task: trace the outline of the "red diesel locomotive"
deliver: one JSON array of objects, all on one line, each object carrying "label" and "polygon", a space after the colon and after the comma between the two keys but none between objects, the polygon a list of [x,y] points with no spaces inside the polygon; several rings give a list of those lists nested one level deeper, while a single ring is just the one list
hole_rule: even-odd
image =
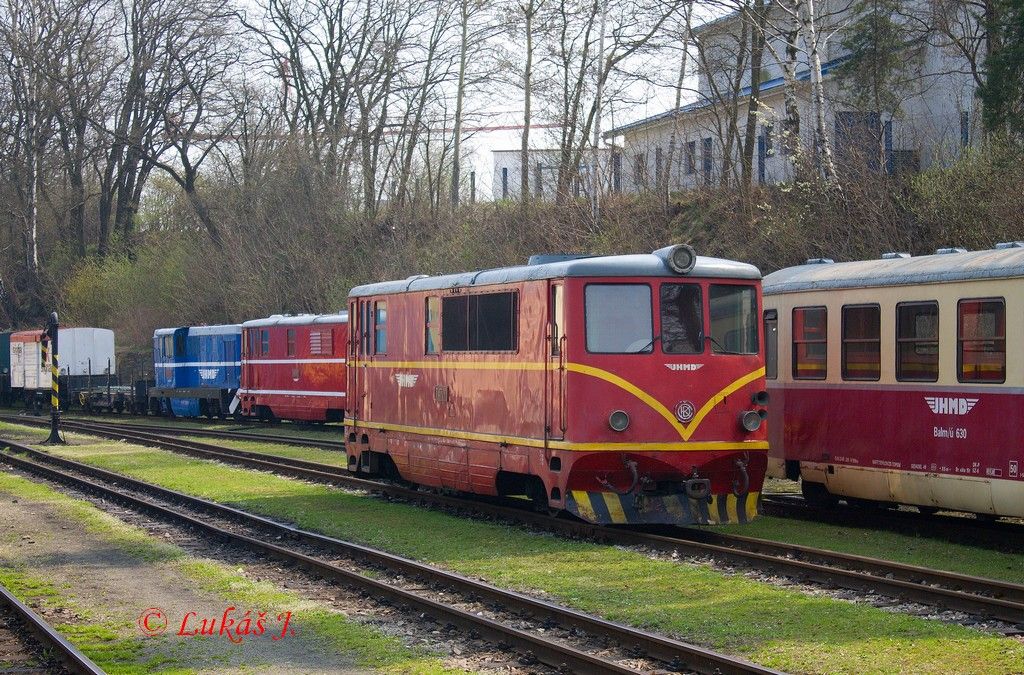
[{"label": "red diesel locomotive", "polygon": [[318,422],[339,422],[343,420],[346,403],[345,380],[346,347],[348,342],[348,316],[343,312],[335,315],[321,315],[273,316],[243,323],[241,384],[236,396],[241,414],[266,420],[285,419]]},{"label": "red diesel locomotive", "polygon": [[346,439],[350,469],[395,476],[424,485],[486,495],[525,495],[544,508],[567,511],[594,523],[673,524],[744,522],[755,516],[767,461],[764,365],[760,316],[760,272],[749,264],[696,256],[688,246],[674,246],[650,254],[601,257],[536,256],[525,266],[365,285],[350,291],[351,334],[348,347]]}]

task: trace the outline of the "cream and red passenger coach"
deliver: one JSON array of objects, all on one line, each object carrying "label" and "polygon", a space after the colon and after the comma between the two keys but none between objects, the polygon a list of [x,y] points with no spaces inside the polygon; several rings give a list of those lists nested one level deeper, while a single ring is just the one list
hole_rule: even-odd
[{"label": "cream and red passenger coach", "polygon": [[524,266],[360,286],[350,292],[351,339],[349,344],[347,441],[350,469],[395,475],[420,484],[486,495],[526,495],[542,507],[568,511],[595,523],[697,523],[746,521],[755,515],[766,464],[764,369],[759,317],[760,275],[755,266],[694,255],[691,248],[678,245],[649,254],[600,257],[537,256]]},{"label": "cream and red passenger coach", "polygon": [[801,478],[806,497],[826,503],[840,496],[854,500],[917,505],[923,510],[950,509],[991,515],[1024,517],[1024,250],[1016,241],[993,250],[966,252],[955,248],[920,258],[888,253],[883,259],[843,263],[818,262],[777,271],[764,279],[768,385],[772,400],[769,421],[771,448],[770,475]]}]

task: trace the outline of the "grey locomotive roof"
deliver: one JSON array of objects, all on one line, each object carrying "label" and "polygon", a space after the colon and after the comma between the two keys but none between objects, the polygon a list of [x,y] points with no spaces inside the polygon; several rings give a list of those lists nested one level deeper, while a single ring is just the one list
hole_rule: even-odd
[{"label": "grey locomotive roof", "polygon": [[1011,248],[1002,250],[989,250],[889,259],[879,259],[840,263],[808,264],[786,268],[770,274],[763,279],[764,294],[774,294],[816,290],[865,287],[882,287],[1016,277],[1024,276],[1024,248]]},{"label": "grey locomotive roof", "polygon": [[[566,277],[681,277],[667,265],[667,256],[672,246],[647,254],[583,257],[539,264],[518,266],[439,276],[417,276],[406,279],[358,286],[350,291],[349,297],[359,297],[390,294],[412,291],[440,290],[456,287],[473,287]],[[761,278],[760,272],[754,265],[710,257],[698,256],[694,269],[685,277],[713,277],[757,280]]]},{"label": "grey locomotive roof", "polygon": [[341,313],[320,315],[314,314],[284,315],[273,315],[269,317],[247,321],[241,324],[243,328],[260,327],[282,325],[304,325],[338,323],[346,323],[348,320],[348,312],[339,312]]},{"label": "grey locomotive roof", "polygon": [[227,325],[195,326],[164,328],[154,330],[154,337],[169,335],[182,328],[188,328],[189,335],[210,335],[239,333],[241,329],[241,325],[235,324]]}]

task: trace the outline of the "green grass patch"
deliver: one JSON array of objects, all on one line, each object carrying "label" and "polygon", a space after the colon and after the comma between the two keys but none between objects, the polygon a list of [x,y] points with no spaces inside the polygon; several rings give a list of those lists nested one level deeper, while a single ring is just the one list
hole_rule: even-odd
[{"label": "green grass patch", "polygon": [[[1024,646],[1017,641],[865,606],[807,595],[738,576],[728,576],[706,566],[655,560],[631,551],[527,532],[517,527],[475,521],[315,485],[129,445],[101,444],[58,449],[61,454],[169,487],[297,523],[303,527],[383,548],[516,588],[541,590],[576,607],[614,619],[679,635],[686,639],[741,654],[767,665],[796,672],[1014,672],[1024,663]],[[963,557],[985,555],[975,549],[962,549]]]},{"label": "green grass patch", "polygon": [[320,463],[344,468],[347,464],[347,456],[345,452],[338,450],[330,450],[318,448],[285,445],[260,441],[251,441],[228,439],[213,439],[206,437],[183,437],[186,440],[210,443],[243,451],[260,453]]},{"label": "green grass patch", "polygon": [[[85,501],[72,498],[49,487],[12,474],[0,473],[0,492],[23,500],[43,503],[83,525],[92,533],[108,541],[129,555],[154,564],[167,564],[203,590],[240,606],[256,607],[276,616],[277,612],[292,611],[292,624],[317,636],[314,642],[338,653],[352,656],[357,665],[387,672],[414,673],[458,673],[445,668],[439,657],[422,649],[406,647],[398,638],[386,635],[372,627],[349,619],[338,612],[267,582],[247,579],[242,571],[212,561],[189,556],[184,550],[153,537],[141,529],[117,519]],[[192,672],[179,667],[177,652],[183,646],[166,637],[156,639],[124,636],[134,631],[134,620],[123,623],[97,621],[93,611],[79,607],[79,603],[47,581],[14,569],[0,566],[0,582],[24,601],[72,608],[85,622],[60,624],[55,627],[106,671],[113,673]]]}]

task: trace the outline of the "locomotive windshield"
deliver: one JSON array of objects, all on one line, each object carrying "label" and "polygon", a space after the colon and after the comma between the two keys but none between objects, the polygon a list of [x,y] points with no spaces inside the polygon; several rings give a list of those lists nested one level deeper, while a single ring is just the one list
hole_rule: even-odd
[{"label": "locomotive windshield", "polygon": [[592,353],[649,353],[653,351],[654,336],[653,331],[651,290],[647,284],[588,284],[585,290],[586,342],[588,351]]},{"label": "locomotive windshield", "polygon": [[753,286],[711,284],[710,291],[711,332],[709,337],[714,353],[739,354],[757,354],[758,347],[756,293]]},{"label": "locomotive windshield", "polygon": [[664,283],[660,288],[661,340],[663,352],[667,354],[695,354],[703,352],[703,318],[702,295],[700,285],[691,283],[683,284]]}]

